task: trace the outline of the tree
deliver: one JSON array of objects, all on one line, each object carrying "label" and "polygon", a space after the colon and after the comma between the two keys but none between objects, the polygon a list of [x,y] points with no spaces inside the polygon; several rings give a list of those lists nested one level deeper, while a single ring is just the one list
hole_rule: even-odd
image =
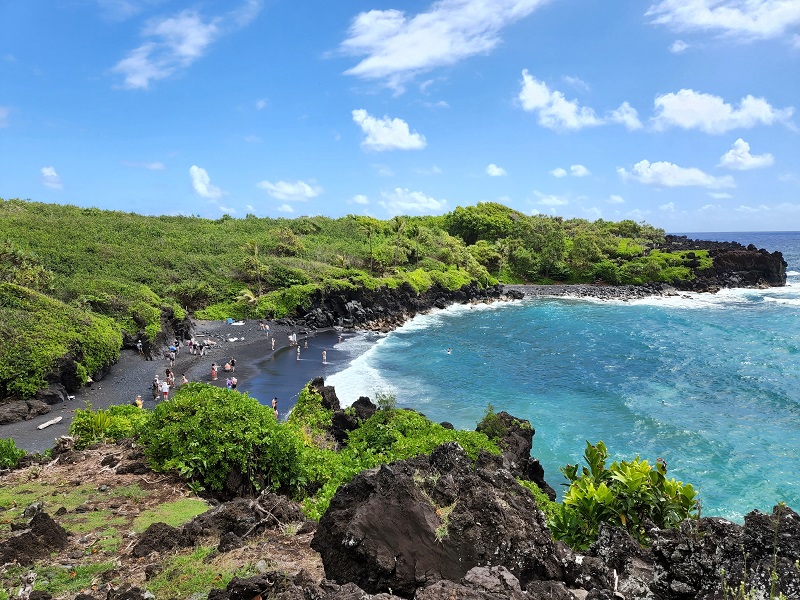
[{"label": "tree", "polygon": [[390,220],[390,227],[395,236],[395,241],[393,265],[397,267],[398,259],[399,249],[403,234],[406,228],[406,221],[402,216],[396,215]]},{"label": "tree", "polygon": [[246,310],[247,318],[251,317],[250,316],[250,312],[252,308],[257,307],[258,303],[259,297],[247,288],[241,290],[236,299],[237,302],[244,305]]},{"label": "tree", "polygon": [[254,240],[248,240],[242,248],[247,254],[243,262],[243,266],[247,274],[255,277],[257,284],[257,295],[259,296],[263,293],[262,284],[262,273],[266,274],[268,267],[261,261],[259,253],[259,244]]},{"label": "tree", "polygon": [[369,248],[370,274],[374,276],[374,266],[373,243],[374,238],[380,230],[380,223],[376,218],[365,216],[356,217],[359,229],[366,237]]}]

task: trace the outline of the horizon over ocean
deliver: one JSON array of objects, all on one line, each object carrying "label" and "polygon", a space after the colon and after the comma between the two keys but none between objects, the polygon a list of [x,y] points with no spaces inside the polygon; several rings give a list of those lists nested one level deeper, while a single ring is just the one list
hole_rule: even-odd
[{"label": "horizon over ocean", "polygon": [[495,409],[529,420],[535,429],[532,455],[543,463],[546,481],[562,495],[564,479],[557,468],[568,463],[582,463],[585,442],[604,440],[614,461],[639,456],[653,463],[658,456],[667,460],[668,475],[698,487],[704,513],[739,521],[752,509],[768,511],[781,500],[800,510],[800,479],[796,476],[800,455],[800,232],[694,232],[675,234],[697,239],[739,242],[782,253],[787,263],[787,287],[723,290],[716,294],[693,294],[624,302],[565,298],[543,298],[473,307],[460,305],[416,317],[388,335],[352,334],[340,343],[325,383],[334,385],[343,405],[378,391],[395,393],[398,405],[414,407],[435,421],[449,421],[458,428],[473,429],[491,402]]}]

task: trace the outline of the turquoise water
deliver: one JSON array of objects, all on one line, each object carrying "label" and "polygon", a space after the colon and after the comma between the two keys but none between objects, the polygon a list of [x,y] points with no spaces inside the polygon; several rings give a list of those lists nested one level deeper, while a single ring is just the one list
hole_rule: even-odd
[{"label": "turquoise water", "polygon": [[532,454],[544,464],[546,480],[557,490],[564,481],[557,467],[580,461],[586,441],[604,440],[614,458],[665,458],[672,476],[699,487],[704,513],[739,521],[752,509],[769,510],[778,500],[800,508],[800,297],[800,234],[701,234],[691,237],[739,241],[782,252],[789,265],[789,286],[764,290],[725,290],[717,294],[686,294],[676,298],[656,298],[631,302],[605,302],[570,299],[536,299],[471,308],[461,306],[418,317],[385,337],[353,336],[336,345],[339,361],[350,365],[326,378],[345,404],[380,390],[395,393],[399,405],[413,406],[435,421],[449,421],[459,428],[474,428],[490,402],[495,408],[529,420],[536,430]]}]

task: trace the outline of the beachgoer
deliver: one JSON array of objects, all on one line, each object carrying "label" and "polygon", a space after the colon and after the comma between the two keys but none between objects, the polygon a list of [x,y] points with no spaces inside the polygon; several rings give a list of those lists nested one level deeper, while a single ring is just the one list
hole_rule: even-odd
[{"label": "beachgoer", "polygon": [[265,325],[264,330],[265,330],[267,337],[269,337],[270,331],[270,327],[268,323],[266,324]]},{"label": "beachgoer", "polygon": [[308,343],[307,338],[304,342],[304,348],[307,349],[308,347]]},{"label": "beachgoer", "polygon": [[279,419],[279,411],[277,406],[277,402],[276,400],[273,404],[273,409],[274,415],[276,419]]},{"label": "beachgoer", "polygon": [[151,390],[154,401],[157,401],[160,393],[160,383],[158,377],[156,376],[153,381],[151,385]]},{"label": "beachgoer", "polygon": [[163,398],[163,400],[167,400],[169,395],[169,385],[167,381],[163,381],[161,384],[161,391]]},{"label": "beachgoer", "polygon": [[275,338],[273,337],[271,341],[272,350],[274,351],[275,347]]},{"label": "beachgoer", "polygon": [[234,357],[231,357],[231,358],[229,362],[231,368],[231,372],[235,372],[235,370],[236,362]]},{"label": "beachgoer", "polygon": [[342,336],[340,333],[338,336],[338,343],[341,343],[342,341]]},{"label": "beachgoer", "polygon": [[271,402],[271,407],[274,409],[278,408],[277,407],[278,401],[277,397],[273,397],[272,401]]},{"label": "beachgoer", "polygon": [[296,360],[300,360],[300,348],[298,345],[297,350]]},{"label": "beachgoer", "polygon": [[225,372],[230,372],[231,370],[231,364],[226,362],[223,368]]},{"label": "beachgoer", "polygon": [[137,339],[136,347],[140,355],[144,355],[143,347],[141,339],[139,339],[138,341]]},{"label": "beachgoer", "polygon": [[326,352],[324,349],[322,352],[322,360],[323,364],[327,364],[326,356]]},{"label": "beachgoer", "polygon": [[228,390],[231,390],[232,388],[232,382],[230,377],[226,379],[226,386]]},{"label": "beachgoer", "polygon": [[173,366],[174,366],[176,355],[175,351],[170,351],[169,353],[169,357],[170,365]]},{"label": "beachgoer", "polygon": [[260,320],[258,321],[259,327],[259,328],[262,332],[264,329],[264,324],[262,320]]},{"label": "beachgoer", "polygon": [[232,375],[231,380],[231,388],[232,390],[236,390],[237,389],[238,381],[236,377]]},{"label": "beachgoer", "polygon": [[185,385],[185,384],[189,383],[188,378],[187,378],[185,373],[183,373],[181,379],[181,385]]},{"label": "beachgoer", "polygon": [[212,381],[218,380],[217,379],[217,365],[214,363],[212,363],[211,368],[211,375]]},{"label": "beachgoer", "polygon": [[452,351],[451,348],[448,348],[447,350],[447,354],[451,354]]},{"label": "beachgoer", "polygon": [[143,401],[141,395],[137,395],[135,400],[134,403],[136,407],[141,409],[143,406]]}]

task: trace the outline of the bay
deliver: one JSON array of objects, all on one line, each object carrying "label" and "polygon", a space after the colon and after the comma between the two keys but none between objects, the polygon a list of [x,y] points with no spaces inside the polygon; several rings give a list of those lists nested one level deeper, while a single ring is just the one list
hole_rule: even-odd
[{"label": "bay", "polygon": [[640,456],[654,462],[659,456],[668,463],[669,475],[699,487],[704,513],[739,521],[752,509],[768,510],[779,501],[800,507],[800,478],[796,477],[800,453],[800,232],[772,233],[693,233],[690,238],[740,242],[783,252],[788,264],[788,285],[780,288],[723,290],[717,294],[683,294],[679,297],[611,302],[554,297],[474,307],[460,306],[418,317],[386,336],[354,335],[337,346],[347,367],[328,375],[327,381],[346,405],[361,395],[392,392],[400,406],[412,406],[436,421],[448,421],[458,428],[473,428],[489,405],[530,421],[536,430],[532,454],[542,462],[548,482],[558,490],[564,481],[558,467],[581,461],[586,441],[604,440],[615,460]]}]

